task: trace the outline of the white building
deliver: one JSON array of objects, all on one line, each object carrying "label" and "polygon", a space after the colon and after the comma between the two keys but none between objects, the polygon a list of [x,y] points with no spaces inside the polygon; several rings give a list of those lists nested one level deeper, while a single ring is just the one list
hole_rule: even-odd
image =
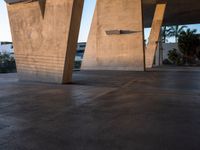
[{"label": "white building", "polygon": [[14,51],[12,42],[0,42],[0,53],[8,53],[12,55],[14,55]]},{"label": "white building", "polygon": [[[14,56],[14,51],[12,42],[0,42],[0,53],[8,53]],[[85,50],[86,44],[85,42],[81,42],[77,44],[77,51],[75,60],[78,61],[82,61],[84,52]]]},{"label": "white building", "polygon": [[86,46],[86,42],[81,42],[77,44],[77,51],[75,59],[75,61],[82,61],[84,53]]}]

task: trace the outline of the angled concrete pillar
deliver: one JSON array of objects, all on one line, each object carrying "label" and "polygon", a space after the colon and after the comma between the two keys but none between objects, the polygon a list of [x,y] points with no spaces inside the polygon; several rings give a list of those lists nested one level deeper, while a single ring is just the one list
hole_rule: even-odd
[{"label": "angled concrete pillar", "polygon": [[[71,82],[72,76],[72,72],[76,51],[76,47],[78,36],[83,4],[84,0],[45,0],[29,0],[31,1],[23,0],[17,0],[18,2],[14,2],[7,5],[11,27],[12,34],[17,66],[18,75],[21,80],[27,80],[47,82],[62,83],[66,83]],[[16,0],[9,0],[14,1]]]},{"label": "angled concrete pillar", "polygon": [[142,9],[142,5],[141,0],[97,0],[96,8],[86,48],[82,65],[82,69],[87,70],[129,70],[144,71],[144,37],[143,30]]},{"label": "angled concrete pillar", "polygon": [[157,4],[153,20],[151,28],[150,36],[149,37],[149,41],[145,52],[146,54],[145,53],[146,59],[146,68],[151,68],[153,65],[154,59],[158,45],[160,35],[161,31],[161,29],[164,17],[166,6],[165,2],[164,4]]}]

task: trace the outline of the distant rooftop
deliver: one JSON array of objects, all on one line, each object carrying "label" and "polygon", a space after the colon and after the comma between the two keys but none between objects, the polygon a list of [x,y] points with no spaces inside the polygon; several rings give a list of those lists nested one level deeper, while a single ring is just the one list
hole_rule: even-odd
[{"label": "distant rooftop", "polygon": [[0,40],[0,44],[3,45],[12,44],[12,42],[4,41],[1,42]]}]

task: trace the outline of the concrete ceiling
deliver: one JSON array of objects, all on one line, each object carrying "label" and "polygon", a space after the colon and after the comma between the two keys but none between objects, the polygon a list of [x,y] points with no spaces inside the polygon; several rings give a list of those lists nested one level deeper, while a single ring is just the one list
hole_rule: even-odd
[{"label": "concrete ceiling", "polygon": [[3,0],[7,3],[12,4],[22,2],[28,2],[37,1],[35,0]]},{"label": "concrete ceiling", "polygon": [[[154,14],[156,3],[160,3],[167,2],[167,7],[165,15],[164,24],[167,25],[187,24],[191,24],[200,23],[200,0],[142,0],[143,2],[144,19],[144,23],[145,27],[150,27],[151,25]],[[29,2],[34,1],[36,0],[5,0],[6,2],[12,4],[12,3],[25,2]]]},{"label": "concrete ceiling", "polygon": [[[200,23],[200,0],[166,0],[165,1],[165,2],[167,1],[167,7],[165,15],[164,24],[167,25],[174,25],[187,24],[191,24]],[[163,2],[164,2],[164,0],[147,0],[143,0],[144,16],[144,21],[145,27],[147,27],[151,26],[152,21],[155,9],[156,3]]]}]

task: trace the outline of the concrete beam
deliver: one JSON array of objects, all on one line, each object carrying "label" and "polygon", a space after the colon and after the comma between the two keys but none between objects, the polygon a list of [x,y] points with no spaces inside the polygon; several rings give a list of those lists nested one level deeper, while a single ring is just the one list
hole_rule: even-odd
[{"label": "concrete beam", "polygon": [[154,13],[156,6],[158,3],[167,1],[167,6],[165,14],[165,18],[163,24],[164,25],[174,25],[189,24],[193,24],[200,23],[200,9],[199,0],[143,0],[144,18],[144,23],[145,27],[150,27],[152,23],[152,18],[153,20]]},{"label": "concrete beam", "polygon": [[146,61],[146,68],[151,68],[153,65],[154,60],[156,51],[157,49],[158,44],[161,31],[161,29],[164,17],[166,7],[166,3],[164,4],[157,4],[154,16],[152,25],[150,34],[148,43],[145,53],[146,59],[145,63]]},{"label": "concrete beam", "polygon": [[36,1],[38,0],[3,0],[7,3],[10,4],[14,4],[23,2],[26,3]]},{"label": "concrete beam", "polygon": [[39,3],[37,1],[28,3],[21,2],[10,5],[8,3],[8,10],[15,53],[19,78],[22,80],[40,81],[45,82],[62,83],[66,83],[71,82],[72,76],[72,72],[76,51],[76,47],[78,36],[83,5],[84,0],[61,0],[57,1],[53,0],[46,1],[45,12],[44,17],[41,15]]},{"label": "concrete beam", "polygon": [[97,0],[97,3],[92,24],[87,45],[82,65],[82,70],[127,70],[144,71],[144,34],[143,30],[142,9],[142,4],[141,0]]}]

